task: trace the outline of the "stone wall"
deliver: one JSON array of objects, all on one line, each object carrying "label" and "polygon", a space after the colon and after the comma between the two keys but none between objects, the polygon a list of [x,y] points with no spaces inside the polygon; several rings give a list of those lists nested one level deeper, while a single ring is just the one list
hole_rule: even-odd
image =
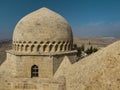
[{"label": "stone wall", "polygon": [[17,56],[10,54],[8,58],[14,59],[14,63],[15,63],[14,69],[16,70],[16,74],[15,77],[20,78],[31,78],[31,68],[33,65],[37,65],[39,70],[39,77],[42,78],[49,78],[53,76],[53,62],[51,57],[47,56]]},{"label": "stone wall", "polygon": [[[56,72],[60,65],[62,61],[65,56],[68,56],[69,60],[70,58],[71,63],[77,62],[76,61],[76,51],[74,51],[72,52],[61,53],[57,54],[57,53],[52,55],[48,54],[34,54],[36,55],[32,54],[34,55],[30,54],[32,55],[27,54],[29,55],[25,54],[20,54],[8,52],[7,55],[7,61],[13,61],[11,62],[12,68],[12,70],[11,68],[13,75],[14,73],[14,77],[21,78],[31,78],[31,70],[32,66],[36,65],[37,66],[38,66],[39,73],[38,73],[40,78],[48,78],[53,77],[54,73]],[[10,67],[5,67],[8,68]]]},{"label": "stone wall", "polygon": [[12,79],[15,80],[11,82],[11,90],[66,90],[65,81],[65,79],[64,78],[60,78],[63,80],[48,79],[32,79],[24,78],[21,78],[17,79]]},{"label": "stone wall", "polygon": [[73,64],[71,64],[67,58],[63,60],[63,61],[57,71],[55,75],[54,74],[54,78],[56,78],[60,76],[65,76],[66,78],[66,90],[120,90],[120,41],[119,41],[112,44],[107,47],[102,49],[95,53],[85,58],[80,60],[80,61]]},{"label": "stone wall", "polygon": [[70,63],[75,63],[77,59],[76,56],[76,52],[72,53],[62,55],[58,55],[54,56],[53,61],[53,73],[55,74],[61,64],[61,63],[64,59],[66,55],[67,58],[69,58]]}]

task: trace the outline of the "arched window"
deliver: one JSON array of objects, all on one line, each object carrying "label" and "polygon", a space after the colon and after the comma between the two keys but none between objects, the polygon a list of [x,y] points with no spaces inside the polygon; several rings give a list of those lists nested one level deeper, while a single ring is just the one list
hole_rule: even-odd
[{"label": "arched window", "polygon": [[39,70],[37,65],[33,65],[31,68],[31,78],[34,77],[38,77],[39,75]]}]

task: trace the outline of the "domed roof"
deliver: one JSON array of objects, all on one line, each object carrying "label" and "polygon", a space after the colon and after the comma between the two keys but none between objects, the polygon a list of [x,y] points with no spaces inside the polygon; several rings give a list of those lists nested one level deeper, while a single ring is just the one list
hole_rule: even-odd
[{"label": "domed roof", "polygon": [[16,26],[13,34],[13,41],[68,41],[66,40],[71,41],[73,37],[72,38],[72,33],[71,28],[67,22],[63,17],[56,13],[46,8],[42,8],[29,14],[21,19]]}]

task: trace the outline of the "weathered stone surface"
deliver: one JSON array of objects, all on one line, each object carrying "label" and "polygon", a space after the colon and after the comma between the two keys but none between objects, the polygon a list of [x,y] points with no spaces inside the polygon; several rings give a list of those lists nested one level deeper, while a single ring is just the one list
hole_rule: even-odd
[{"label": "weathered stone surface", "polygon": [[[73,41],[71,29],[63,17],[45,8],[43,8],[30,14],[22,19],[16,26],[13,38],[13,49],[7,52],[7,58],[5,62],[1,65],[0,66],[0,90],[120,90],[120,41],[116,42],[109,46],[83,59],[78,62],[76,62],[76,51],[72,51],[72,43]],[[33,72],[31,68],[35,65],[36,65],[38,69],[37,68],[38,77],[31,77],[31,76]],[[39,68],[39,73],[38,71]]]},{"label": "weathered stone surface", "polygon": [[30,14],[29,14],[19,21],[14,31],[13,38],[12,50],[7,51],[7,58],[4,63],[0,66],[0,90],[50,90],[66,90],[66,81],[65,77],[58,77],[57,79],[53,77],[55,73],[59,67],[64,57],[69,57],[71,62],[77,62],[73,59],[76,57],[76,53],[75,49],[73,52],[72,48],[73,42],[72,32],[70,27],[66,20],[63,17],[56,13],[46,8],[42,8]]},{"label": "weathered stone surface", "polygon": [[42,8],[29,14],[21,19],[16,26],[15,29],[13,36],[13,40],[16,41],[30,41],[28,40],[35,41],[59,41],[68,40],[72,39],[72,32],[70,27],[67,22],[63,17],[56,13],[46,8]]},{"label": "weathered stone surface", "polygon": [[69,63],[71,62],[64,60],[61,64],[61,65],[56,73],[54,77],[65,76],[66,78],[66,84],[67,90],[120,90],[120,76],[119,78],[120,72],[120,41],[118,41],[107,47],[91,55],[90,56],[83,59],[76,63],[72,64]]}]

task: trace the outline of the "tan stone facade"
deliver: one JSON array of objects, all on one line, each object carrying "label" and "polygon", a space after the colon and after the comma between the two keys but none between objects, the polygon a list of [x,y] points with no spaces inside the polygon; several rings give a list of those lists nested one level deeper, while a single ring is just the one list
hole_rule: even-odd
[{"label": "tan stone facade", "polygon": [[[65,77],[55,78],[54,79],[54,75],[59,67],[62,61],[65,60],[65,56],[66,57],[70,58],[71,63],[77,62],[76,61],[75,62],[76,58],[75,56],[76,52],[73,52],[69,53],[62,55],[64,54],[50,56],[32,55],[15,55],[9,52],[7,53],[7,57],[8,57],[4,63],[1,67],[2,71],[1,69],[2,82],[0,82],[4,87],[0,87],[0,90],[33,90],[66,90],[66,82]],[[38,77],[31,77],[31,68],[33,65],[37,65],[39,68],[39,73]],[[4,77],[8,76],[7,77],[7,78]]]},{"label": "tan stone facade", "polygon": [[70,60],[72,61],[70,62],[76,62],[75,55],[76,57],[75,53],[76,55],[76,51],[65,53],[61,53],[53,55],[46,55],[48,54],[44,55],[34,54],[33,55],[23,54],[18,54],[11,52],[13,51],[8,51],[7,56],[9,57],[6,59],[11,61],[14,60],[13,64],[14,63],[13,67],[14,69],[13,73],[14,71],[14,76],[12,77],[21,78],[31,78],[31,69],[33,65],[34,65],[38,66],[38,70],[39,70],[38,74],[39,78],[51,78],[55,75],[54,74],[57,70],[65,56],[72,57]]},{"label": "tan stone facade", "polygon": [[76,53],[78,53],[74,50],[72,50],[73,40],[72,32],[71,28],[67,22],[63,17],[56,13],[46,8],[42,8],[42,9],[36,11],[26,16],[18,22],[18,23],[15,28],[13,35],[12,50],[7,51],[7,56],[6,60],[0,67],[0,76],[1,74],[0,81],[0,90],[66,90],[66,81],[64,76],[61,76],[57,78],[54,78],[54,75],[60,66],[62,61],[66,58],[65,57],[69,58],[70,62],[72,63],[76,62]]},{"label": "tan stone facade", "polygon": [[44,8],[41,9],[36,11],[26,16],[22,19],[20,21],[17,25],[14,32],[13,37],[13,44],[12,42],[13,47],[12,50],[7,51],[7,57],[5,61],[0,67],[0,90],[120,90],[120,41],[114,43],[105,48],[104,48],[93,54],[76,62],[76,51],[72,50],[73,41],[72,32],[70,27],[67,22],[63,17],[48,9]]}]

